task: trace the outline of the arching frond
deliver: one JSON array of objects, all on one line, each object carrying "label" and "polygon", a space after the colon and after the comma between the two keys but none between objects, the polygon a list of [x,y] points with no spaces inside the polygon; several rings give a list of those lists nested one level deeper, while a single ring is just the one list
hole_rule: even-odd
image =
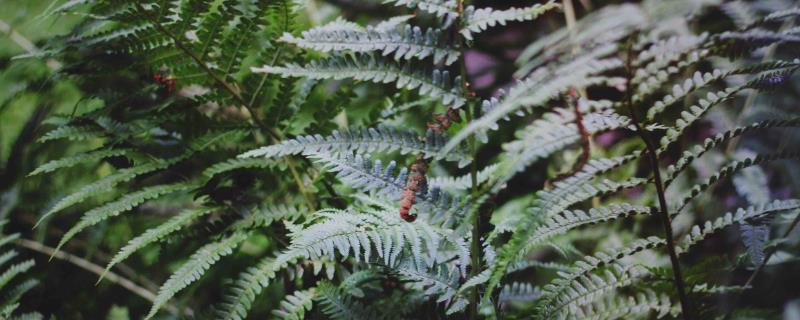
[{"label": "arching frond", "polygon": [[393,3],[397,6],[405,6],[412,9],[419,9],[434,14],[439,17],[444,17],[453,18],[458,16],[457,7],[457,0],[384,0],[384,3]]},{"label": "arching frond", "polygon": [[421,94],[440,98],[443,104],[458,107],[464,105],[466,101],[463,96],[459,78],[451,79],[448,71],[433,70],[430,76],[413,67],[411,63],[400,64],[393,62],[388,62],[370,55],[360,54],[353,57],[341,56],[334,56],[321,60],[316,60],[305,66],[290,64],[283,67],[267,66],[251,69],[256,73],[264,73],[279,74],[284,77],[303,77],[313,79],[335,79],[339,80],[350,78],[357,80],[368,81],[378,83],[396,83],[397,88],[416,90]]},{"label": "arching frond", "polygon": [[[416,131],[400,129],[382,125],[375,128],[335,130],[329,136],[313,135],[303,136],[283,141],[278,144],[272,145],[249,151],[239,156],[242,158],[261,157],[271,158],[288,155],[319,153],[325,153],[333,155],[352,152],[365,153],[379,152],[386,153],[398,151],[402,154],[423,154],[428,158],[440,155],[440,149],[449,139],[443,134],[427,130],[423,141]],[[447,160],[459,162],[459,166],[464,166],[471,159],[466,153],[466,148],[462,147],[441,157]]]},{"label": "arching frond", "polygon": [[246,319],[249,311],[257,296],[269,283],[276,275],[277,270],[281,266],[275,264],[274,258],[270,257],[261,260],[254,266],[249,268],[242,272],[234,283],[224,294],[223,301],[216,309],[215,315],[216,319],[235,320]]},{"label": "arching frond", "polygon": [[724,229],[736,223],[742,223],[751,220],[775,214],[775,213],[800,209],[800,200],[791,199],[789,200],[776,200],[770,203],[748,207],[747,209],[740,208],[734,213],[729,212],[713,221],[706,221],[701,228],[697,225],[693,226],[691,230],[678,245],[676,250],[680,255],[689,251],[691,247],[705,239],[709,236]]},{"label": "arching frond", "polygon": [[320,303],[323,312],[332,319],[382,319],[388,317],[389,315],[378,313],[378,310],[362,304],[346,294],[342,294],[340,289],[327,282],[320,282],[317,286],[318,295],[314,298]]},{"label": "arching frond", "polygon": [[130,210],[143,203],[150,200],[156,199],[168,194],[193,189],[195,185],[188,183],[176,183],[178,184],[160,185],[145,188],[139,191],[125,195],[118,199],[84,213],[79,222],[72,227],[63,235],[56,248],[58,250],[77,234],[89,227],[97,224],[105,220]]},{"label": "arching frond", "polygon": [[107,265],[104,272],[98,281],[102,280],[107,272],[115,265],[123,261],[136,252],[150,244],[154,243],[179,230],[198,218],[213,211],[213,208],[200,208],[198,209],[190,209],[184,210],[168,220],[154,228],[146,230],[144,233],[129,241],[111,260]]},{"label": "arching frond", "polygon": [[[441,31],[434,29],[428,29],[423,32],[422,28],[405,25],[402,31],[384,27],[380,29],[373,27],[345,29],[325,25],[302,32],[302,38],[295,37],[290,34],[284,34],[281,40],[301,47],[325,52],[340,51],[365,52],[379,51],[384,56],[393,56],[394,60],[424,59],[431,56],[435,62],[442,62],[449,65],[456,61],[461,53],[441,43]],[[337,27],[340,23],[338,20],[333,22]]]},{"label": "arching frond", "polygon": [[460,32],[466,39],[471,40],[473,39],[472,33],[479,33],[498,24],[503,25],[510,21],[527,21],[536,19],[538,16],[550,10],[561,7],[554,0],[543,4],[536,4],[532,6],[521,8],[511,8],[503,10],[497,10],[490,8],[483,8],[477,9],[471,5],[465,9],[463,19],[466,21]]},{"label": "arching frond", "polygon": [[210,267],[224,256],[231,254],[236,247],[247,238],[247,234],[243,233],[236,233],[219,241],[210,243],[202,247],[190,257],[188,261],[184,264],[161,286],[152,306],[145,318],[150,319],[177,293],[201,277]]},{"label": "arching frond", "polygon": [[314,299],[318,294],[315,288],[304,290],[298,290],[291,294],[286,296],[280,304],[280,309],[273,310],[271,314],[278,319],[293,320],[299,320],[304,319],[306,312],[312,309]]},{"label": "arching frond", "polygon": [[60,169],[67,168],[86,163],[94,162],[106,158],[118,156],[122,156],[127,154],[132,151],[128,149],[109,149],[105,150],[99,150],[86,153],[81,153],[55,160],[50,161],[40,166],[27,175],[32,176],[44,173],[48,173]]}]

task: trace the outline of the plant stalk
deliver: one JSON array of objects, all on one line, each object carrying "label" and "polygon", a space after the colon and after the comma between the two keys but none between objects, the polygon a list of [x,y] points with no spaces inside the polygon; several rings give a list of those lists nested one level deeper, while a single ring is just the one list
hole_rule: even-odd
[{"label": "plant stalk", "polygon": [[692,320],[692,315],[688,297],[686,293],[684,281],[677,253],[670,216],[665,194],[665,188],[662,180],[656,148],[649,136],[640,123],[638,115],[633,106],[633,100],[632,69],[631,65],[632,57],[632,47],[629,43],[627,50],[626,65],[627,88],[626,101],[637,135],[644,141],[647,151],[647,156],[651,168],[653,172],[653,182],[655,186],[659,203],[659,216],[663,226],[669,255],[673,273],[673,281],[676,287],[681,306],[683,318],[686,320]]}]

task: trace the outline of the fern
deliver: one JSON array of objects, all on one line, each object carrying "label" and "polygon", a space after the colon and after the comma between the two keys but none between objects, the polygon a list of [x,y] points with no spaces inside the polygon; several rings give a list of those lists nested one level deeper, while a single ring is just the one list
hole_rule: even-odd
[{"label": "fern", "polygon": [[83,153],[68,157],[50,161],[40,166],[27,175],[30,176],[34,176],[43,173],[48,173],[60,169],[67,168],[86,163],[97,161],[106,158],[120,156],[124,156],[132,150],[124,149],[110,149],[108,150],[100,150],[87,153]]},{"label": "fern", "polygon": [[465,24],[459,32],[468,40],[473,40],[472,33],[479,33],[497,24],[504,25],[509,21],[520,21],[533,20],[538,16],[550,10],[561,7],[554,1],[550,1],[544,4],[537,4],[529,7],[521,8],[512,8],[504,10],[495,10],[491,8],[486,8],[476,9],[472,6],[466,7],[464,15]]},{"label": "fern", "polygon": [[311,310],[313,305],[313,300],[317,294],[316,289],[312,288],[307,290],[299,290],[290,295],[287,295],[280,304],[282,308],[272,311],[272,315],[279,319],[283,319],[298,320],[303,319],[306,312]]},{"label": "fern", "polygon": [[420,94],[439,97],[444,105],[452,104],[457,107],[464,105],[466,102],[461,92],[462,88],[454,84],[461,83],[459,78],[451,79],[448,71],[433,70],[429,76],[413,67],[410,63],[401,65],[397,63],[384,61],[371,55],[362,54],[351,57],[343,56],[335,56],[322,60],[316,60],[305,66],[290,64],[283,67],[266,66],[251,69],[256,73],[262,73],[279,74],[284,77],[303,77],[313,79],[335,79],[339,80],[348,78],[379,83],[385,83],[396,82],[396,87],[410,90],[417,89]]},{"label": "fern", "polygon": [[395,60],[408,60],[413,58],[424,59],[430,56],[436,62],[442,62],[449,66],[459,58],[459,52],[443,46],[439,43],[441,36],[441,32],[433,29],[427,29],[424,33],[421,28],[407,25],[400,31],[384,26],[380,29],[371,27],[365,29],[343,26],[341,20],[337,20],[328,25],[313,28],[302,33],[302,38],[297,38],[289,34],[284,34],[281,40],[305,48],[325,52],[338,51],[365,52],[380,51],[381,55],[386,56],[393,55]]},{"label": "fern", "polygon": [[[415,131],[398,129],[386,126],[377,126],[379,127],[359,130],[349,129],[341,131],[335,130],[328,136],[324,137],[320,135],[308,136],[301,136],[294,139],[283,141],[279,144],[264,147],[246,152],[240,158],[261,157],[271,158],[289,155],[317,153],[335,154],[346,153],[355,151],[360,153],[371,152],[388,153],[399,150],[401,154],[414,153],[421,153],[429,157],[437,156],[441,147],[446,143],[447,139],[445,135],[427,130],[423,142]],[[445,160],[458,161],[459,166],[464,166],[470,160],[464,148],[460,149],[442,156]]]},{"label": "fern", "polygon": [[228,255],[232,253],[234,248],[246,239],[246,233],[235,233],[229,237],[216,242],[210,243],[202,247],[190,257],[188,261],[177,270],[170,277],[160,288],[152,306],[145,318],[148,319],[152,318],[158,311],[162,307],[176,294],[193,282],[197,280],[215,263],[220,260],[222,256]]},{"label": "fern", "polygon": [[459,15],[457,11],[457,2],[454,0],[384,0],[384,3],[393,3],[397,6],[405,6],[414,9],[418,8],[419,9],[434,14],[439,17],[444,17],[453,18]]},{"label": "fern", "polygon": [[200,209],[191,209],[185,210],[163,223],[154,228],[149,229],[142,234],[131,240],[112,258],[107,265],[104,272],[100,277],[99,282],[104,277],[113,266],[121,262],[133,254],[146,246],[166,237],[168,235],[179,230],[187,225],[194,220],[213,211],[212,209],[206,208]]},{"label": "fern", "polygon": [[149,200],[153,200],[170,193],[184,191],[194,188],[194,185],[186,183],[180,183],[169,185],[161,185],[152,187],[148,187],[141,190],[124,196],[117,200],[110,202],[86,212],[78,223],[72,227],[63,235],[56,248],[56,252],[65,244],[76,235],[88,227],[95,225],[107,219],[118,215],[124,212],[131,210],[135,207]]},{"label": "fern", "polygon": [[274,258],[263,258],[256,266],[249,268],[240,275],[229,291],[224,294],[223,302],[218,307],[214,316],[219,319],[245,319],[249,310],[256,299],[256,297],[269,283],[276,275],[277,270],[281,265],[276,266]]}]

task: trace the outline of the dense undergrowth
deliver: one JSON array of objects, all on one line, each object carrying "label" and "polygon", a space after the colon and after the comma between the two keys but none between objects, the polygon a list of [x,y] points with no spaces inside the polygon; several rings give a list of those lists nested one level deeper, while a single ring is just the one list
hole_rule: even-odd
[{"label": "dense undergrowth", "polygon": [[[797,253],[800,212],[798,81],[800,29],[794,24],[800,10],[793,1],[569,1],[507,2],[448,0],[327,1],[241,0],[109,1],[10,2],[19,15],[2,18],[0,96],[0,218],[8,221],[2,243],[19,247],[0,256],[0,290],[13,278],[17,286],[0,309],[0,314],[34,318],[345,318],[705,319],[786,318],[800,315]],[[31,258],[13,266],[6,261],[20,253]]]}]

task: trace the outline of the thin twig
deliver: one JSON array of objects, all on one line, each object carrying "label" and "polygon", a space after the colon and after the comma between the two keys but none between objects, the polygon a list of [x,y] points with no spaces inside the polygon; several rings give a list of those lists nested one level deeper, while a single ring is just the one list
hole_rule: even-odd
[{"label": "thin twig", "polygon": [[684,280],[682,274],[679,260],[677,255],[669,211],[665,195],[665,190],[660,171],[657,149],[650,138],[648,134],[641,126],[638,115],[633,106],[633,98],[631,81],[632,79],[632,46],[628,43],[626,62],[626,73],[628,88],[626,95],[627,104],[636,132],[645,144],[647,151],[647,155],[653,175],[653,184],[655,185],[660,208],[659,214],[663,226],[672,268],[674,284],[675,284],[681,305],[683,318],[687,320],[692,319],[692,314],[689,303],[689,300],[686,294]]},{"label": "thin twig", "polygon": [[[67,253],[62,250],[57,251],[53,248],[47,246],[35,241],[27,239],[19,239],[14,242],[21,247],[70,263],[80,268],[88,271],[100,276],[105,272],[105,268],[77,256]],[[124,288],[133,293],[151,302],[155,302],[156,294],[140,286],[132,281],[109,270],[105,275],[105,279]],[[178,308],[169,303],[164,309],[176,316],[182,315]],[[193,315],[193,310],[187,307],[184,311],[185,315]]]}]

